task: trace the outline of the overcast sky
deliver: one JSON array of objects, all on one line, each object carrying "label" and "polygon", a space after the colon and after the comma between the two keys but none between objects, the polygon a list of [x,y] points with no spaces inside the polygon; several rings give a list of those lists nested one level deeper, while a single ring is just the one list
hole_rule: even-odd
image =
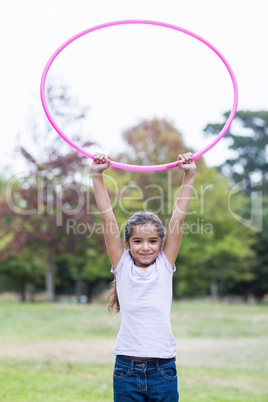
[{"label": "overcast sky", "polygon": [[[1,63],[0,86],[2,139],[0,169],[7,165],[14,165],[13,172],[22,167],[13,160],[12,153],[15,146],[17,132],[28,144],[27,123],[32,109],[42,114],[42,108],[39,99],[39,87],[42,72],[50,56],[62,43],[75,34],[88,28],[105,22],[126,19],[147,19],[170,23],[187,29],[198,34],[213,44],[228,60],[237,78],[239,93],[238,109],[259,110],[268,108],[268,62],[267,49],[268,27],[268,0],[226,0],[222,1],[208,0],[160,0],[93,0],[13,0],[2,5],[0,21],[1,43]],[[156,117],[169,119],[182,133],[186,144],[192,146],[196,152],[212,140],[201,133],[207,123],[221,121],[222,113],[231,109],[233,101],[233,91],[230,77],[222,61],[207,47],[200,42],[179,32],[159,27],[135,25],[125,25],[100,30],[80,38],[64,50],[52,65],[49,75],[61,77],[81,105],[89,105],[91,109],[88,116],[87,127],[89,138],[99,141],[99,149],[112,153],[122,149],[121,132],[142,120]],[[207,164],[214,165],[223,161],[227,154],[227,149],[223,139],[206,155]]]}]

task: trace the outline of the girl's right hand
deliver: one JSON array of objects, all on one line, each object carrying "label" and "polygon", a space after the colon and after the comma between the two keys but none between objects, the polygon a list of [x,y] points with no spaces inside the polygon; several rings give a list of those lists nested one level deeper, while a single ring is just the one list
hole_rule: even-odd
[{"label": "girl's right hand", "polygon": [[110,156],[104,154],[98,153],[94,155],[94,159],[91,166],[91,172],[96,173],[102,173],[105,169],[109,168],[110,164]]}]

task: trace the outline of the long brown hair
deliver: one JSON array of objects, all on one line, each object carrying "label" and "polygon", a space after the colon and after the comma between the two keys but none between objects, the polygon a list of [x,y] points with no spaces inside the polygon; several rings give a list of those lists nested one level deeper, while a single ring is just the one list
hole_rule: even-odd
[{"label": "long brown hair", "polygon": [[120,306],[116,288],[116,278],[115,275],[111,283],[110,284],[109,289],[107,293],[107,297],[108,303],[107,308],[108,306],[108,310],[111,314],[113,312],[118,313],[120,310]]},{"label": "long brown hair", "polygon": [[[164,241],[165,229],[161,221],[158,216],[151,212],[146,211],[142,211],[136,213],[128,219],[124,232],[124,239],[129,245],[129,239],[132,234],[133,228],[134,226],[148,224],[146,223],[151,223],[155,225],[162,242]],[[115,275],[109,287],[107,294],[108,305],[107,305],[109,313],[116,312],[120,312],[120,306],[117,292],[116,287],[116,279]]]}]

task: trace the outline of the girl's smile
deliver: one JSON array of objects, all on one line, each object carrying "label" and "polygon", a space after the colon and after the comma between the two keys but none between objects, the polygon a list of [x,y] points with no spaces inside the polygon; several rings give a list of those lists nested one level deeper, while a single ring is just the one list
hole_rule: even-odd
[{"label": "girl's smile", "polygon": [[138,225],[134,226],[133,229],[132,234],[129,239],[129,243],[125,242],[126,248],[130,253],[134,261],[136,266],[145,269],[149,267],[154,262],[163,246],[162,242],[155,225],[148,223],[150,224]]}]

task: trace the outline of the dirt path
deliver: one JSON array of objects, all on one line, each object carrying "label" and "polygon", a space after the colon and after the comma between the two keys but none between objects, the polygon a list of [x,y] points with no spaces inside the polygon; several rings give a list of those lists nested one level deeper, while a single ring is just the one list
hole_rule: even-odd
[{"label": "dirt path", "polygon": [[[249,338],[229,339],[208,339],[186,338],[179,338],[177,341],[178,352],[177,353],[177,360],[178,364],[184,366],[207,367],[223,367],[242,368],[249,367],[263,369],[268,368],[268,338],[256,339]],[[86,340],[10,340],[3,337],[0,341],[0,358],[34,359],[41,360],[52,360],[76,362],[109,363],[113,363],[114,359],[113,350],[115,339],[107,338],[101,338]]]}]

